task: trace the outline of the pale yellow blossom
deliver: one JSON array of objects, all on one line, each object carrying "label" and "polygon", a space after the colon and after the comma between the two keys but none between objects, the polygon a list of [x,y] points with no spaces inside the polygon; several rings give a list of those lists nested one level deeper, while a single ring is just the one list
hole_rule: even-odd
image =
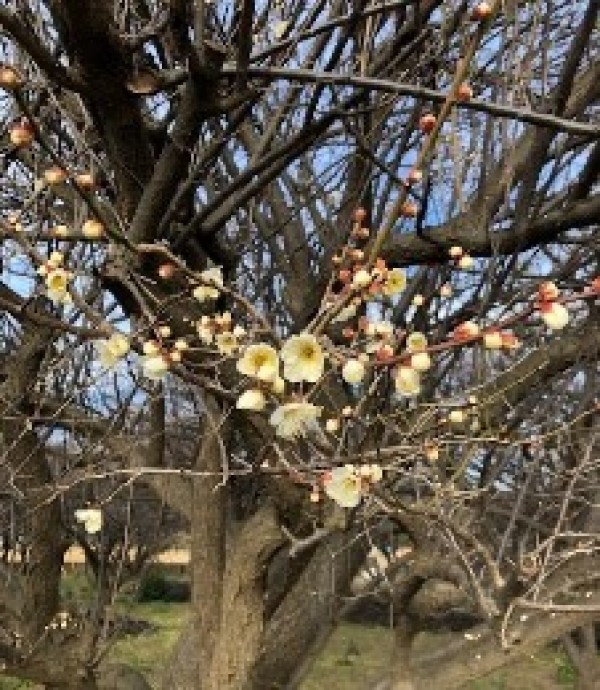
[{"label": "pale yellow blossom", "polygon": [[323,375],[325,357],[317,338],[311,333],[302,333],[290,337],[284,344],[281,351],[281,356],[284,367],[283,377],[290,382],[298,382],[305,381],[314,383]]},{"label": "pale yellow blossom", "polygon": [[275,434],[282,438],[291,439],[297,436],[302,436],[315,425],[317,419],[321,413],[321,408],[310,403],[306,402],[297,402],[282,404],[274,410],[269,419],[270,424],[276,428]]},{"label": "pale yellow blossom", "polygon": [[70,237],[71,231],[67,225],[61,224],[54,227],[51,231],[54,236],[62,238]]},{"label": "pale yellow blossom", "polygon": [[374,332],[378,337],[386,339],[392,337],[394,332],[394,327],[392,323],[388,321],[378,321],[373,323]]},{"label": "pale yellow blossom", "polygon": [[70,276],[69,272],[62,268],[57,267],[48,271],[46,275],[46,280],[47,296],[53,301],[59,303],[70,303],[72,300],[71,296],[68,291]]},{"label": "pale yellow blossom", "polygon": [[149,378],[155,380],[159,380],[167,374],[169,369],[169,361],[161,354],[156,354],[152,355],[149,355],[142,358],[142,365],[143,373]]},{"label": "pale yellow blossom", "polygon": [[382,288],[383,293],[388,297],[394,296],[402,292],[406,287],[406,274],[401,268],[395,268],[388,272]]},{"label": "pale yellow blossom", "polygon": [[500,331],[490,331],[484,334],[483,339],[483,344],[486,349],[502,349],[502,337]]},{"label": "pale yellow blossom", "polygon": [[394,327],[392,323],[388,321],[377,321],[375,322],[370,322],[366,325],[365,333],[370,339],[365,346],[365,352],[370,353],[377,352],[386,341],[391,340],[394,334]]},{"label": "pale yellow blossom", "polygon": [[359,288],[368,287],[372,281],[372,276],[368,271],[364,269],[360,269],[354,274],[352,282],[353,286]]},{"label": "pale yellow blossom", "polygon": [[273,33],[276,40],[281,40],[285,34],[289,26],[289,21],[283,20],[279,20],[281,21],[276,22],[273,29]]},{"label": "pale yellow blossom", "polygon": [[223,287],[223,278],[222,267],[216,266],[206,269],[199,274],[202,281],[208,283],[212,283],[219,287]]},{"label": "pale yellow blossom", "polygon": [[425,372],[431,368],[431,358],[427,352],[419,352],[412,354],[409,366],[418,372]]},{"label": "pale yellow blossom", "polygon": [[219,288],[223,287],[223,276],[221,267],[212,267],[201,272],[199,275],[202,284],[197,286],[192,292],[194,298],[201,303],[208,300],[216,300],[219,296],[220,292]]},{"label": "pale yellow blossom", "polygon": [[348,384],[359,384],[364,378],[366,371],[364,364],[357,359],[350,359],[344,363],[342,370],[342,377]]},{"label": "pale yellow blossom", "polygon": [[395,381],[395,386],[398,393],[406,397],[410,397],[418,395],[420,391],[420,377],[417,371],[410,367],[405,366],[401,366],[396,370]]},{"label": "pale yellow blossom", "polygon": [[64,260],[64,254],[59,251],[52,251],[48,260],[48,264],[53,268],[58,268],[63,264]]},{"label": "pale yellow blossom", "polygon": [[238,372],[244,375],[261,380],[271,382],[275,380],[279,373],[279,358],[275,349],[266,343],[259,343],[248,346],[245,350],[242,357],[237,361],[237,368]]},{"label": "pale yellow blossom", "polygon": [[206,285],[199,285],[192,291],[192,295],[198,302],[202,303],[209,300],[216,300],[219,296],[219,290],[214,287]]},{"label": "pale yellow blossom", "polygon": [[102,223],[95,219],[87,219],[83,224],[82,228],[82,232],[83,236],[89,239],[98,239],[102,237],[104,233],[104,229]]},{"label": "pale yellow blossom", "polygon": [[383,470],[380,465],[376,464],[369,465],[370,471],[370,482],[377,483],[383,479]]},{"label": "pale yellow blossom", "polygon": [[74,515],[77,522],[82,522],[85,530],[88,534],[95,534],[101,531],[102,527],[102,514],[101,510],[93,508],[87,508],[83,509],[79,509],[75,510]]},{"label": "pale yellow blossom", "polygon": [[160,352],[160,348],[157,342],[153,340],[145,341],[142,346],[142,350],[145,355],[155,355]]},{"label": "pale yellow blossom", "polygon": [[340,427],[340,423],[339,419],[335,418],[330,418],[326,420],[325,427],[326,431],[330,433],[336,433]]},{"label": "pale yellow blossom", "polygon": [[568,310],[561,304],[557,302],[552,302],[543,306],[541,313],[542,318],[548,327],[553,330],[561,330],[568,324],[569,318]]},{"label": "pale yellow blossom", "polygon": [[285,389],[285,381],[281,376],[277,376],[273,382],[272,387],[274,394],[280,395],[284,393]]},{"label": "pale yellow blossom", "polygon": [[98,353],[99,359],[103,367],[107,369],[114,367],[120,359],[126,356],[129,351],[130,347],[129,341],[127,337],[120,333],[113,333],[108,339],[100,341],[95,345]]},{"label": "pale yellow blossom", "polygon": [[454,424],[462,424],[465,420],[465,412],[461,409],[453,409],[449,414],[449,421]]},{"label": "pale yellow blossom", "polygon": [[413,353],[421,351],[427,349],[427,338],[422,332],[416,331],[410,334],[409,334],[406,340],[406,346],[409,352]]},{"label": "pale yellow blossom", "polygon": [[248,389],[238,399],[236,403],[236,408],[245,410],[256,411],[263,411],[266,405],[266,399],[264,393],[258,389]]},{"label": "pale yellow blossom", "polygon": [[215,343],[220,354],[230,356],[234,354],[238,347],[238,343],[237,339],[233,333],[227,331],[217,334],[215,337]]},{"label": "pale yellow blossom", "polygon": [[215,314],[214,319],[215,324],[220,327],[227,330],[231,330],[232,320],[232,316],[230,312],[225,312],[221,314]]},{"label": "pale yellow blossom", "polygon": [[197,332],[200,339],[203,344],[208,345],[212,344],[214,336],[214,330],[210,318],[207,316],[202,316],[200,320],[196,323]]},{"label": "pale yellow blossom", "polygon": [[323,482],[325,494],[343,508],[353,508],[359,505],[362,496],[361,491],[361,481],[353,466],[349,465],[335,468],[326,474]]},{"label": "pale yellow blossom", "polygon": [[465,254],[458,260],[458,266],[463,270],[467,270],[473,267],[474,263],[473,259],[469,254]]}]

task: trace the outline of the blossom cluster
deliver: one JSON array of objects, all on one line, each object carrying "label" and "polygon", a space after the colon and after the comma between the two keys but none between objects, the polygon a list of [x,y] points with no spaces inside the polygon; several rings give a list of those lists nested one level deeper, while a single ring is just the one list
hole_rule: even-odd
[{"label": "blossom cluster", "polygon": [[302,333],[290,337],[283,345],[279,353],[271,344],[263,342],[249,345],[236,364],[238,372],[248,379],[251,386],[238,398],[236,406],[240,409],[263,411],[267,405],[270,396],[274,399],[275,407],[269,419],[277,436],[287,439],[303,436],[313,428],[321,414],[321,408],[302,397],[280,402],[286,391],[286,384],[317,383],[323,375],[325,366],[325,355],[317,337],[310,333]]},{"label": "blossom cluster", "polygon": [[[195,333],[168,344],[171,334],[168,324],[155,329],[157,336],[143,341],[141,362],[145,376],[160,380],[179,362],[195,337],[205,354],[213,352],[224,361],[231,360],[242,379],[235,405],[238,410],[266,415],[277,439],[288,443],[303,439],[342,438],[344,419],[352,418],[354,411],[351,405],[333,414],[316,403],[316,395],[325,376],[338,376],[350,387],[363,386],[377,377],[380,372],[390,370],[398,397],[413,398],[421,393],[423,376],[433,367],[436,354],[447,349],[479,343],[486,350],[514,351],[520,344],[513,331],[502,323],[483,327],[471,319],[456,325],[447,341],[431,343],[423,331],[397,329],[392,322],[383,318],[385,301],[390,305],[408,287],[405,270],[389,267],[381,257],[369,262],[361,245],[368,241],[371,232],[364,227],[365,213],[361,208],[355,213],[348,243],[332,258],[333,276],[316,319],[307,329],[281,340],[273,333],[251,326],[256,314],[246,313],[243,326],[231,311],[215,312],[216,303],[226,290],[221,267],[212,267],[190,277],[190,298],[206,311],[194,321]],[[321,473],[318,483],[310,479],[312,500],[320,500],[321,487],[327,497],[346,508],[356,507],[374,484],[382,479],[382,469],[377,465],[345,465]],[[561,303],[558,289],[551,282],[540,285],[533,308],[551,329],[563,328],[568,320],[568,309]],[[99,359],[105,367],[113,366],[130,351],[130,341],[124,334],[115,333],[98,344]],[[473,264],[473,258],[459,246],[449,249],[449,260],[459,270],[469,270]],[[454,424],[464,424],[465,416],[463,409],[452,409],[447,420]],[[158,269],[162,279],[170,279],[176,270],[172,264],[164,264]],[[439,287],[440,298],[450,297],[453,291],[448,283]],[[410,301],[414,307],[425,304],[425,297],[415,293]],[[340,331],[341,344],[330,335],[335,327]],[[380,305],[376,310],[369,310],[369,305]]]},{"label": "blossom cluster", "polygon": [[[332,276],[315,320],[303,331],[281,339],[274,330],[257,325],[257,315],[248,304],[246,310],[217,311],[215,307],[230,295],[236,303],[234,290],[225,286],[222,268],[214,266],[194,274],[170,261],[159,266],[158,273],[162,280],[170,280],[178,272],[185,272],[188,282],[188,299],[195,305],[192,332],[174,335],[169,323],[153,324],[135,335],[110,329],[109,335],[96,341],[96,355],[103,368],[110,369],[136,351],[143,375],[155,381],[163,379],[176,365],[198,357],[214,357],[214,367],[230,362],[241,377],[235,405],[238,410],[266,415],[276,439],[289,443],[304,439],[314,442],[323,439],[342,441],[346,422],[356,413],[350,405],[336,412],[324,409],[317,396],[325,377],[337,376],[355,391],[368,395],[369,386],[383,372],[389,372],[398,398],[415,398],[421,394],[423,380],[440,352],[479,343],[486,350],[514,351],[521,344],[510,326],[531,314],[538,314],[551,331],[564,328],[569,320],[568,302],[553,282],[542,282],[530,307],[521,316],[485,326],[470,319],[457,324],[445,341],[430,342],[428,335],[408,326],[401,330],[383,316],[407,288],[408,278],[403,268],[389,267],[381,257],[370,261],[366,251],[371,232],[364,226],[365,211],[356,210],[347,244],[332,258]],[[356,507],[383,475],[379,465],[346,465],[318,473],[318,481],[308,478],[312,500],[320,500],[321,492],[344,508]],[[65,267],[65,255],[55,250],[37,269],[49,298],[57,304],[70,304],[74,274]],[[459,270],[470,270],[475,260],[460,246],[449,248],[449,263]],[[88,239],[98,239],[105,234],[101,222],[92,218],[82,224],[82,234]],[[415,308],[425,307],[429,298],[414,292],[408,302]],[[448,416],[449,423],[462,424],[465,420],[464,410],[453,409]],[[441,299],[452,297],[452,286],[448,282],[437,288]],[[60,179],[59,171],[47,171],[46,184],[53,184]]]}]

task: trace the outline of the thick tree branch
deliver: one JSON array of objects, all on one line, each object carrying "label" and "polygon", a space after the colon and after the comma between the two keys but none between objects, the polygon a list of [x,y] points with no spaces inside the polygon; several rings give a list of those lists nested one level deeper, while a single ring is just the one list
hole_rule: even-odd
[{"label": "thick tree branch", "polygon": [[470,226],[461,216],[442,227],[427,230],[420,236],[415,233],[397,234],[388,243],[382,253],[390,264],[399,266],[421,264],[444,263],[448,261],[448,249],[454,245],[460,246],[472,256],[485,257],[508,255],[523,252],[534,247],[546,244],[557,240],[561,233],[574,229],[592,227],[600,223],[600,194],[587,199],[569,204],[565,207],[542,215],[520,230],[511,229],[491,231],[481,226]]}]

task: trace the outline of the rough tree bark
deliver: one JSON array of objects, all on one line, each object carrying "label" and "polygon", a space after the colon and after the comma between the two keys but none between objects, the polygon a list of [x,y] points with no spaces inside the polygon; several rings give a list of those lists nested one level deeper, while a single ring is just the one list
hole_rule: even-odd
[{"label": "rough tree bark", "polygon": [[283,542],[283,534],[278,526],[274,508],[266,503],[241,525],[233,524],[227,514],[226,497],[228,489],[221,479],[227,435],[223,433],[219,408],[215,400],[206,398],[207,412],[197,465],[198,470],[210,472],[215,476],[195,478],[191,516],[191,547],[192,601],[190,622],[180,637],[163,681],[163,687],[174,687],[183,690],[239,690],[245,686],[262,641],[264,613],[264,570],[271,555]]}]

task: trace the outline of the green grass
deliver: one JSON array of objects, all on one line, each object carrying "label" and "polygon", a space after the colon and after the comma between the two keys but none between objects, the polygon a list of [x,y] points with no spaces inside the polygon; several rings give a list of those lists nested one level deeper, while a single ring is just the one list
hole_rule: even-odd
[{"label": "green grass", "polygon": [[338,627],[332,635],[323,653],[318,659],[302,685],[302,690],[323,690],[333,688],[337,690],[362,690],[366,687],[371,687],[381,677],[382,669],[386,668],[392,650],[392,636],[390,631],[384,628],[347,624]]},{"label": "green grass", "polygon": [[188,605],[159,602],[137,603],[124,607],[124,613],[129,616],[147,621],[158,628],[154,631],[150,631],[137,635],[127,635],[117,640],[113,645],[109,656],[111,660],[129,664],[146,674],[150,681],[156,680],[162,668],[165,664],[181,630],[185,626],[188,610]]},{"label": "green grass", "polygon": [[0,677],[0,690],[31,690],[34,686],[30,683],[25,681],[21,681],[17,679],[6,677]]},{"label": "green grass", "polygon": [[473,682],[468,686],[467,690],[531,690],[536,687],[545,690],[568,690],[575,687],[576,673],[567,656],[560,650],[547,648],[529,657],[513,663],[486,677]]},{"label": "green grass", "polygon": [[[381,676],[383,670],[388,666],[392,644],[391,631],[382,628],[345,624],[337,629],[303,684],[301,690],[362,690],[373,685]],[[545,690],[566,690],[574,688],[576,675],[565,654],[557,650],[547,649],[538,654],[506,667],[486,677],[468,684],[464,690],[531,690],[536,687]],[[429,649],[439,636],[430,636],[422,646]],[[445,639],[441,635],[438,640]]]},{"label": "green grass", "polygon": [[[374,685],[387,665],[391,654],[392,636],[388,629],[351,624],[344,624],[335,631],[302,685],[302,690],[363,690]],[[152,624],[153,629],[138,635],[125,636],[115,641],[110,650],[107,660],[130,664],[144,673],[150,682],[157,686],[160,674],[187,619],[189,608],[187,604],[156,602],[140,603],[133,600],[131,594],[120,597],[117,609],[120,614],[135,619],[145,620]],[[576,675],[566,656],[559,649],[549,648],[531,657],[510,665],[489,676],[470,683],[464,690],[530,690],[537,687],[546,690],[566,690],[574,688]],[[63,599],[65,604],[90,599],[93,595],[93,584],[83,575],[67,575],[63,584]],[[0,690],[31,690],[32,685],[13,679],[0,676]],[[424,642],[427,646],[443,643],[443,636],[431,636]]]}]

